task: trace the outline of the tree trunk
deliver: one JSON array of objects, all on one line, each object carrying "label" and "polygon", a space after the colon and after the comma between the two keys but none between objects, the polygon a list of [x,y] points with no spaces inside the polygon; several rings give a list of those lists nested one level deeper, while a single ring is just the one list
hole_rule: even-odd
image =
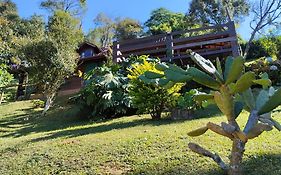
[{"label": "tree trunk", "polygon": [[242,163],[243,154],[244,154],[245,143],[238,139],[234,139],[233,141],[231,154],[230,161],[230,165],[228,173],[230,175],[241,175],[243,174],[241,165]]},{"label": "tree trunk", "polygon": [[4,99],[4,91],[3,91],[1,92],[0,93],[1,93],[0,96],[0,105]]},{"label": "tree trunk", "polygon": [[51,106],[53,102],[53,97],[54,99],[55,94],[51,94],[53,95],[47,95],[46,100],[45,106],[43,111],[42,114],[43,116],[47,114],[46,113],[49,109]]}]

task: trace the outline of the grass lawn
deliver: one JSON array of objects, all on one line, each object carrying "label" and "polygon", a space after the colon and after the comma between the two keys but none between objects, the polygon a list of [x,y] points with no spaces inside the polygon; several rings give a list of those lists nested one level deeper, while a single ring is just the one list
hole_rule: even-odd
[{"label": "grass lawn", "polygon": [[[160,121],[151,121],[149,115],[127,117],[101,122],[96,122],[82,121],[71,114],[73,112],[64,113],[66,107],[58,106],[49,113],[45,118],[38,115],[40,111],[33,109],[30,101],[23,101],[0,105],[0,174],[97,174],[168,174],[213,175],[222,173],[214,162],[208,158],[202,157],[188,150],[187,146],[188,142],[192,141],[197,143],[220,154],[224,160],[227,160],[231,146],[231,142],[227,139],[217,135],[209,131],[203,136],[193,138],[187,137],[187,132],[201,126],[209,121],[220,123],[224,118],[218,114],[213,117],[209,118],[196,119],[191,121],[172,121],[168,119],[164,119]],[[246,147],[245,155],[243,165],[247,175],[281,175],[281,133],[275,130],[263,134],[259,137],[249,142]],[[239,123],[244,124],[248,115],[245,111],[239,118]],[[281,122],[280,112],[274,112],[274,118]],[[207,111],[202,111],[196,115],[207,115]]]}]

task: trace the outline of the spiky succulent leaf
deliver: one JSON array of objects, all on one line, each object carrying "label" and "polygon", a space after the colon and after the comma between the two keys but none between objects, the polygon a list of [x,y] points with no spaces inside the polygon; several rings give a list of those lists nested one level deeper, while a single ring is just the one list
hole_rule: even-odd
[{"label": "spiky succulent leaf", "polygon": [[252,81],[256,84],[262,85],[262,86],[264,89],[269,87],[269,85],[270,87],[272,83],[270,79],[257,79],[259,80],[254,80]]},{"label": "spiky succulent leaf", "polygon": [[196,63],[205,71],[210,74],[214,74],[216,72],[216,68],[215,67],[210,60],[205,59],[205,58],[200,55],[196,53],[191,51],[192,50],[188,50],[187,53],[191,56],[192,60]]},{"label": "spiky succulent leaf", "polygon": [[206,127],[202,127],[187,133],[188,136],[194,137],[202,135],[209,129],[205,126]]},{"label": "spiky succulent leaf", "polygon": [[153,79],[160,78],[164,77],[164,74],[153,72],[151,71],[147,71],[144,73],[145,77],[146,77],[150,79]]},{"label": "spiky succulent leaf", "polygon": [[266,113],[270,112],[281,104],[281,88],[277,90],[269,99],[258,111],[258,114],[261,115],[265,113]]},{"label": "spiky succulent leaf", "polygon": [[240,56],[241,57],[238,57],[234,58],[234,59],[229,70],[227,77],[225,77],[226,81],[226,82],[224,83],[229,84],[233,82],[239,78],[244,69],[244,58]]},{"label": "spiky succulent leaf", "polygon": [[234,94],[236,93],[240,93],[246,90],[252,86],[253,82],[252,82],[255,78],[255,74],[252,72],[248,72],[244,74],[237,80],[237,81],[233,87],[232,93]]},{"label": "spiky succulent leaf", "polygon": [[197,68],[192,67],[188,69],[189,75],[191,75],[193,80],[198,83],[207,87],[217,90],[219,89],[220,85],[217,81],[205,73],[197,69]]},{"label": "spiky succulent leaf", "polygon": [[272,126],[266,124],[260,123],[257,124],[251,129],[247,135],[248,140],[249,139],[252,139],[259,136],[262,132],[267,131],[269,131],[273,129]]}]

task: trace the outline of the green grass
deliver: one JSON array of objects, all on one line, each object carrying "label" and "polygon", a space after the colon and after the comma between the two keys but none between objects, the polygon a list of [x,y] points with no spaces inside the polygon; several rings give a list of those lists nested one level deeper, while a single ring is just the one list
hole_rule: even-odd
[{"label": "green grass", "polygon": [[[224,160],[227,160],[231,146],[231,142],[227,139],[208,131],[204,136],[193,138],[187,137],[187,132],[201,126],[209,121],[219,123],[225,118],[217,114],[213,117],[209,118],[196,119],[191,121],[172,121],[168,119],[164,119],[160,121],[151,121],[149,116],[134,116],[105,121],[94,122],[82,121],[72,114],[74,110],[67,107],[57,106],[44,118],[39,115],[40,111],[33,109],[31,101],[24,101],[11,103],[0,105],[0,174],[120,174],[168,174],[213,175],[222,173],[214,162],[208,158],[202,157],[188,150],[187,145],[190,141],[197,143],[220,154]],[[247,145],[243,164],[246,175],[281,175],[281,134],[276,130],[274,130],[263,134],[259,137],[250,141]],[[239,122],[243,125],[247,117],[247,113],[243,113],[239,118]],[[202,110],[196,115],[215,115]],[[274,115],[276,120],[281,121],[280,113],[275,111]],[[70,111],[65,113],[66,108]]]}]

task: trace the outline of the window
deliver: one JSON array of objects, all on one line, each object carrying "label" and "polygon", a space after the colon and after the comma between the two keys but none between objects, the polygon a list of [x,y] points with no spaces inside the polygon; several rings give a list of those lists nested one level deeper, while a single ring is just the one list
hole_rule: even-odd
[{"label": "window", "polygon": [[84,50],[81,54],[81,58],[85,58],[90,57],[94,55],[94,53],[92,49],[86,49],[88,50]]}]

